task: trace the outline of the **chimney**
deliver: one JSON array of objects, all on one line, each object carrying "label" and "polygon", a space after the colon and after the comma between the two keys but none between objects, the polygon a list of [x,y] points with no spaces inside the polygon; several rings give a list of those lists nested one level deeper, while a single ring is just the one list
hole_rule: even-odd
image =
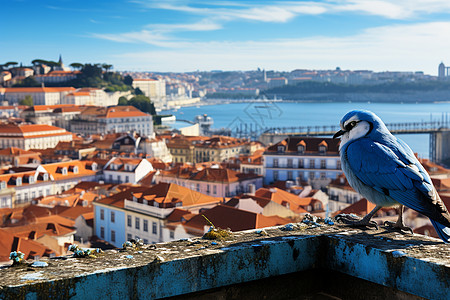
[{"label": "chimney", "polygon": [[248,187],[249,192],[248,193],[249,195],[253,195],[254,197],[256,189],[256,188],[255,184],[249,184]]}]

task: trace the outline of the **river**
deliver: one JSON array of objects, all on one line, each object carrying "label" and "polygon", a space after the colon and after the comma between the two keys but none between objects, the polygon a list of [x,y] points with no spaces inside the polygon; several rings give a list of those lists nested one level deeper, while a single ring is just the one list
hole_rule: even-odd
[{"label": "river", "polygon": [[[333,102],[327,103],[309,102],[305,103],[293,102],[268,102],[234,103],[183,107],[175,111],[166,111],[173,114],[179,119],[193,121],[196,115],[206,114],[214,119],[213,128],[233,128],[242,123],[251,124],[259,128],[264,127],[318,126],[337,125],[344,114],[354,109],[365,109],[373,111],[386,123],[417,122],[441,119],[450,117],[450,103],[419,103],[415,104],[385,103],[345,103]],[[410,135],[397,135],[402,139],[421,157],[429,158],[429,134],[412,134]]]}]

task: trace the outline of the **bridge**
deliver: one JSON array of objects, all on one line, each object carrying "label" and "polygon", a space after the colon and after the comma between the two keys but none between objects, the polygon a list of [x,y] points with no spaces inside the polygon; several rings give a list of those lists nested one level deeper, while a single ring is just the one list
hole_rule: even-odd
[{"label": "bridge", "polygon": [[[432,161],[440,163],[449,158],[450,158],[450,119],[447,115],[440,120],[423,121],[419,122],[393,123],[385,124],[393,134],[430,134],[429,156]],[[232,136],[242,138],[249,138],[260,141],[267,145],[279,142],[288,136],[332,136],[341,128],[337,125],[325,126],[301,126],[279,127],[268,127],[264,128],[260,126],[255,126],[255,124],[248,124],[242,123],[232,128]]]}]

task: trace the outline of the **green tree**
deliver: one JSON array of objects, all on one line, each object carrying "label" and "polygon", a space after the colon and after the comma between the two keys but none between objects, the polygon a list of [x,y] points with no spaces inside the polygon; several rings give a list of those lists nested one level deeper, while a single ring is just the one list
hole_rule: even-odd
[{"label": "green tree", "polygon": [[124,78],[123,82],[125,82],[123,83],[129,86],[132,86],[133,80],[133,79],[130,75],[126,75]]},{"label": "green tree", "polygon": [[10,62],[5,63],[3,66],[7,67],[14,66],[18,64],[19,63],[15,62],[10,61]]},{"label": "green tree", "polygon": [[131,105],[135,107],[144,112],[146,112],[152,115],[156,115],[156,111],[154,105],[150,100],[149,98],[144,95],[137,95],[133,97],[128,101],[128,105]]},{"label": "green tree", "polygon": [[70,67],[74,68],[72,69],[77,69],[81,70],[84,66],[83,64],[79,63],[75,63],[77,62],[70,64]]},{"label": "green tree", "polygon": [[103,69],[104,69],[107,74],[109,70],[112,69],[113,65],[104,63],[101,65]]},{"label": "green tree", "polygon": [[126,97],[122,96],[118,99],[118,105],[120,106],[124,106],[128,105],[128,101]]},{"label": "green tree", "polygon": [[29,76],[25,78],[12,86],[15,87],[38,87],[42,85],[37,81],[36,80],[34,76]]},{"label": "green tree", "polygon": [[137,88],[133,91],[135,91],[135,95],[144,95],[144,94],[140,88]]},{"label": "green tree", "polygon": [[31,95],[26,95],[24,99],[20,100],[19,103],[20,105],[33,106],[33,99]]},{"label": "green tree", "polygon": [[39,59],[34,59],[31,63],[34,65],[39,65],[46,64],[47,66],[48,62],[47,60]]}]

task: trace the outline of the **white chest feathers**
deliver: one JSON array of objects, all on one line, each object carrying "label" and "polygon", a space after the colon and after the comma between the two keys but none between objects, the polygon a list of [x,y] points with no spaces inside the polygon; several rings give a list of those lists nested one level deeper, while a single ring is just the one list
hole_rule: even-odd
[{"label": "white chest feathers", "polygon": [[341,138],[340,149],[346,144],[349,142],[353,141],[365,136],[370,130],[370,125],[368,122],[364,121],[360,121],[350,130],[344,133]]}]

